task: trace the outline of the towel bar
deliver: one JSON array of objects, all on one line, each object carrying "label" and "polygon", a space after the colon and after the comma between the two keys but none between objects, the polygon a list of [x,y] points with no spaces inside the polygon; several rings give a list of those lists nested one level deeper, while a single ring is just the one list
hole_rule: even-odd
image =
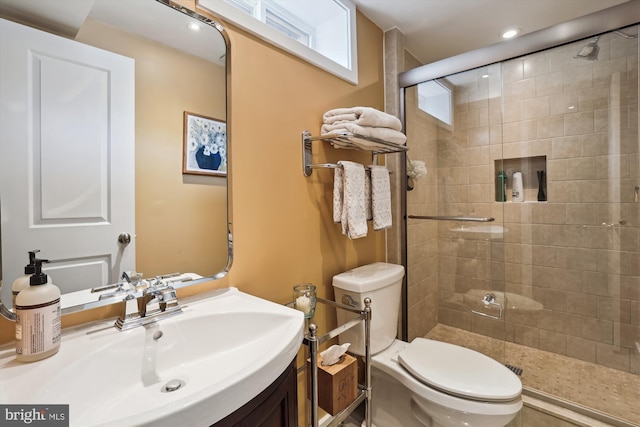
[{"label": "towel bar", "polygon": [[311,176],[313,169],[334,169],[340,166],[330,163],[318,164],[312,164],[312,143],[319,140],[329,142],[333,145],[342,148],[353,149],[372,152],[374,156],[374,162],[377,154],[384,154],[408,151],[408,147],[396,144],[386,141],[355,134],[328,134],[314,137],[306,130],[302,132],[302,154],[303,172],[304,176]]},{"label": "towel bar", "polygon": [[[321,164],[314,164],[306,165],[312,169],[334,169],[341,168],[343,167],[339,164],[328,163],[325,163]],[[370,167],[366,166],[365,167],[366,172],[371,170],[371,168]],[[393,174],[393,172],[389,170],[389,174]],[[372,162],[375,163],[375,160]]]},{"label": "towel bar", "polygon": [[496,220],[492,217],[472,217],[450,216],[428,216],[412,215],[408,215],[407,218],[412,219],[424,219],[431,220],[454,221],[459,221],[482,222],[491,222]]}]

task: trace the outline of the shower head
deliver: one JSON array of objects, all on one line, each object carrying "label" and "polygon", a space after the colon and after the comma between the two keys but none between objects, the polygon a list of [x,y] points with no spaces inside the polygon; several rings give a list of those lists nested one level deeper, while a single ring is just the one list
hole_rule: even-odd
[{"label": "shower head", "polygon": [[577,59],[582,59],[592,61],[597,61],[599,51],[599,47],[597,43],[600,37],[595,37],[593,41],[583,46],[579,51],[574,58]]}]

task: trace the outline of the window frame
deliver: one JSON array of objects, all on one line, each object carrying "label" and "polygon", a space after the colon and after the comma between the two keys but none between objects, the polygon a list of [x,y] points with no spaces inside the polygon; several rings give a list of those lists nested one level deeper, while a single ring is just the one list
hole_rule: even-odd
[{"label": "window frame", "polygon": [[310,47],[306,46],[264,23],[257,18],[249,15],[233,6],[221,0],[199,0],[198,5],[206,9],[212,13],[238,26],[259,38],[318,67],[354,85],[358,85],[357,46],[356,13],[355,4],[350,0],[331,0],[337,3],[347,11],[349,24],[350,40],[347,47],[350,67],[343,66],[316,51]]}]

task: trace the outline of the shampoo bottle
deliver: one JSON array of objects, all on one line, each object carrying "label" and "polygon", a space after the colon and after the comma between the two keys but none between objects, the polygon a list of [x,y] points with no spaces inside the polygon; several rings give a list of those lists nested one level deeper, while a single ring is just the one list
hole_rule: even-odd
[{"label": "shampoo bottle", "polygon": [[15,311],[16,298],[20,291],[30,286],[30,278],[35,272],[35,266],[34,262],[36,258],[36,254],[40,250],[29,251],[29,264],[25,266],[23,275],[14,280],[12,284],[12,306]]},{"label": "shampoo bottle", "polygon": [[495,200],[499,202],[506,202],[506,183],[507,177],[504,171],[500,170],[497,175],[496,180],[496,186],[495,193],[496,197]]},{"label": "shampoo bottle", "polygon": [[512,202],[524,202],[523,181],[521,172],[513,172],[512,189]]},{"label": "shampoo bottle", "polygon": [[56,353],[59,349],[61,338],[61,322],[60,291],[58,287],[49,282],[47,275],[42,272],[42,263],[49,260],[34,259],[35,272],[30,278],[30,286],[20,291],[16,298],[16,360],[22,362],[31,362],[46,358]]}]

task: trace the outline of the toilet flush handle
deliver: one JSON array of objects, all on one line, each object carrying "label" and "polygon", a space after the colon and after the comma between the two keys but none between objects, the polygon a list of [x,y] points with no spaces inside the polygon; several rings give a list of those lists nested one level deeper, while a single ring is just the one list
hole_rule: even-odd
[{"label": "toilet flush handle", "polygon": [[357,304],[353,298],[349,295],[344,295],[342,298],[342,304],[347,305],[352,307],[356,307],[357,305]]}]

